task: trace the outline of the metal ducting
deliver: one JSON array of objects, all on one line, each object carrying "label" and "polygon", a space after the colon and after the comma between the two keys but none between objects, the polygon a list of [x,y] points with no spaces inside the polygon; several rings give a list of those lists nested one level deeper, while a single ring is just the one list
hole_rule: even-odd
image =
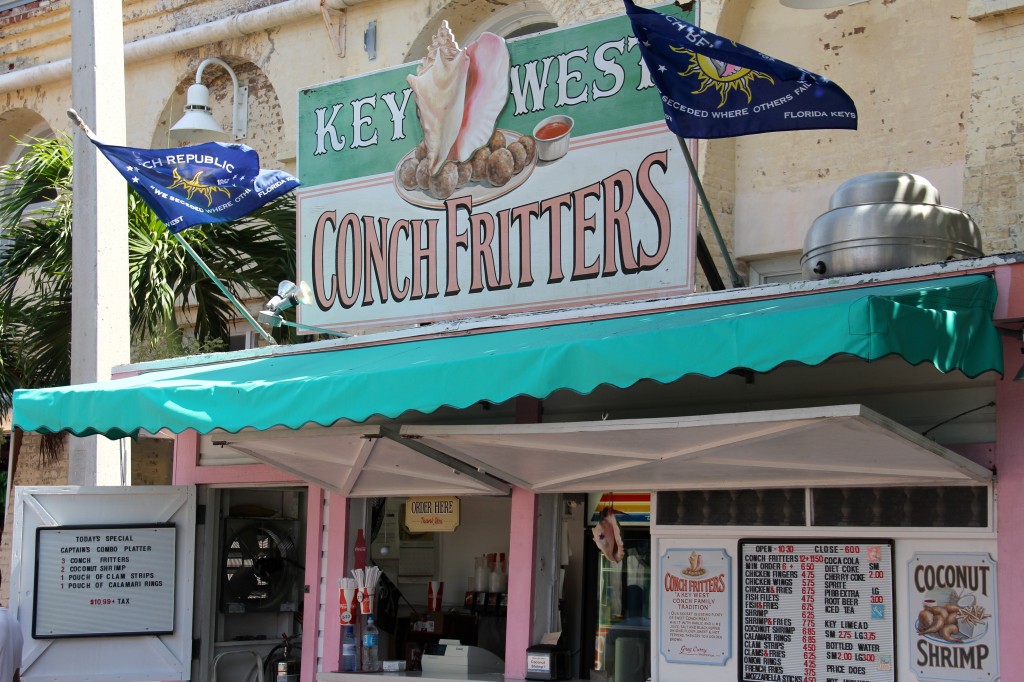
[{"label": "metal ducting", "polygon": [[816,219],[806,235],[801,261],[804,277],[815,279],[902,268],[915,265],[983,256],[980,231],[969,215],[960,210],[941,205],[938,190],[924,177],[902,172],[879,172],[859,176],[844,182],[831,197],[829,210]]}]

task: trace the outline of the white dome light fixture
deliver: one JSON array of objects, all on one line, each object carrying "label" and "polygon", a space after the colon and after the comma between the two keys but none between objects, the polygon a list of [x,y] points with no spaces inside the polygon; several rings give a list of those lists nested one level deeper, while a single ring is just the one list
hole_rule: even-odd
[{"label": "white dome light fixture", "polygon": [[244,85],[240,86],[236,74],[228,64],[219,58],[207,58],[202,61],[197,69],[196,82],[188,88],[184,115],[170,128],[170,138],[178,142],[188,141],[194,143],[222,140],[225,132],[212,116],[209,101],[209,90],[202,82],[202,76],[206,67],[211,64],[216,64],[225,69],[232,78],[233,88],[232,137],[236,140],[244,138],[247,133],[248,105],[248,87]]}]

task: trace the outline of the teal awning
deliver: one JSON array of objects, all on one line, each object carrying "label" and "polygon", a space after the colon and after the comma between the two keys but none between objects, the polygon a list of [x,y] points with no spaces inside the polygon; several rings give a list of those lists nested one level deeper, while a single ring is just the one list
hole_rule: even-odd
[{"label": "teal awning", "polygon": [[543,398],[560,389],[587,394],[603,384],[624,388],[646,379],[669,383],[691,373],[711,377],[742,368],[765,373],[788,361],[816,365],[843,353],[870,361],[894,354],[913,364],[929,362],[942,372],[959,370],[971,378],[988,371],[1002,372],[1002,345],[992,319],[997,287],[988,275],[972,275],[821,292],[540,327],[481,332],[469,335],[275,355],[156,371],[107,382],[15,392],[14,425],[24,430],[118,437],[141,430],[156,431],[269,429],[278,425],[294,429],[313,423],[326,426],[343,419],[360,422],[377,415],[392,419],[410,411],[430,413],[444,406],[465,408],[481,401],[500,403],[519,395]]}]

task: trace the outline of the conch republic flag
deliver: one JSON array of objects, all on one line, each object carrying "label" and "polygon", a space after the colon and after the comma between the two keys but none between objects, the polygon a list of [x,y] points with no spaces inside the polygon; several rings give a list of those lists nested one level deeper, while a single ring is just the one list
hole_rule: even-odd
[{"label": "conch republic flag", "polygon": [[243,144],[210,143],[171,149],[143,149],[108,145],[100,142],[90,133],[89,138],[122,175],[173,234],[199,224],[226,222],[240,218],[299,186],[298,180],[284,171],[260,169],[258,152]]},{"label": "conch republic flag", "polygon": [[699,28],[677,17],[638,7],[630,0],[624,0],[642,55],[661,94],[667,125],[676,134],[685,138],[711,139],[778,131],[820,129],[857,129],[857,112],[853,101],[839,86],[825,78]]}]

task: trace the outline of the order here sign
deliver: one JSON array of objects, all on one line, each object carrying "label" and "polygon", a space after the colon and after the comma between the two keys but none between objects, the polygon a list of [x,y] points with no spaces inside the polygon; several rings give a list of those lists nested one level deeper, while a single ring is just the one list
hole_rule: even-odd
[{"label": "order here sign", "polygon": [[405,523],[410,532],[453,532],[458,526],[460,522],[460,501],[458,497],[447,496],[445,497],[411,497],[406,499],[405,514]]}]

